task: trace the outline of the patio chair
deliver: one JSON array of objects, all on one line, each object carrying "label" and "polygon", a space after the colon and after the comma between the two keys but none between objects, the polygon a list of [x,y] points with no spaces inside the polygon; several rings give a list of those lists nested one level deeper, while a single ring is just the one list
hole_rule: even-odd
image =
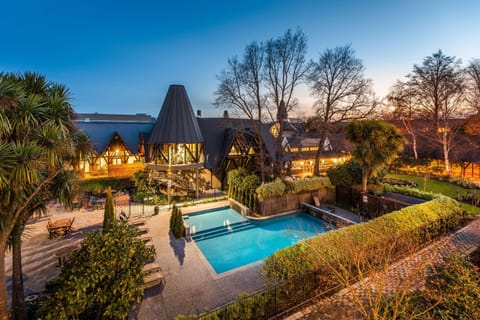
[{"label": "patio chair", "polygon": [[49,239],[51,239],[58,236],[59,235],[59,231],[56,227],[55,229],[54,226],[50,218],[47,223],[46,227],[49,233]]}]

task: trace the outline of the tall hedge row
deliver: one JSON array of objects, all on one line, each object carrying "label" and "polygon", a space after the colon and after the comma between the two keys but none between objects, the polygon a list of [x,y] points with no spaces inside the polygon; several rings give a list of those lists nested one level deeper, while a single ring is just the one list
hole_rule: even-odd
[{"label": "tall hedge row", "polygon": [[255,175],[250,174],[243,168],[233,170],[229,171],[228,176],[228,196],[234,199],[243,204],[255,212],[257,211],[257,201],[256,197],[255,192],[260,183],[259,178]]},{"label": "tall hedge row", "polygon": [[384,257],[382,252],[397,253],[402,253],[408,248],[416,247],[438,235],[444,234],[458,226],[461,217],[462,211],[459,205],[455,200],[445,197],[440,197],[431,201],[399,210],[375,219],[369,222],[351,226],[325,233],[319,236],[302,241],[296,245],[279,251],[265,260],[264,273],[270,277],[282,280],[292,278],[313,270],[321,271],[320,281],[331,281],[332,264],[344,268],[351,269],[353,278],[360,269],[354,268],[352,264],[359,261],[358,253],[361,253],[370,266],[380,263]]}]

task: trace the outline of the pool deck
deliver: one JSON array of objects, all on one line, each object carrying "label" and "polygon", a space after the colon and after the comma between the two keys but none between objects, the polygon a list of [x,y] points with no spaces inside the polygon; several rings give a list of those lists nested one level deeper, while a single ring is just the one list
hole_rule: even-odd
[{"label": "pool deck", "polygon": [[[171,238],[168,231],[170,213],[165,210],[161,210],[160,214],[148,218],[146,223],[156,249],[156,260],[160,265],[166,280],[165,285],[146,289],[143,301],[131,312],[129,319],[147,320],[152,319],[168,320],[179,314],[199,313],[206,308],[212,309],[233,300],[241,292],[252,292],[262,289],[264,281],[260,273],[261,263],[255,263],[220,275],[216,275],[206,261],[194,242]],[[49,217],[35,220],[31,221],[27,226],[27,230],[22,247],[22,256],[24,276],[24,283],[26,295],[44,291],[45,283],[59,275],[58,259],[53,256],[53,252],[63,247],[79,244],[83,237],[84,232],[100,229],[103,221],[103,210],[91,211],[66,211],[59,209],[49,211]],[[73,233],[64,238],[49,239],[46,227],[48,218],[52,220],[75,217]],[[213,203],[202,204],[181,208],[184,214],[194,211],[207,210],[215,207],[228,205],[227,200]],[[8,291],[11,293],[11,253],[7,251],[5,260]]]}]

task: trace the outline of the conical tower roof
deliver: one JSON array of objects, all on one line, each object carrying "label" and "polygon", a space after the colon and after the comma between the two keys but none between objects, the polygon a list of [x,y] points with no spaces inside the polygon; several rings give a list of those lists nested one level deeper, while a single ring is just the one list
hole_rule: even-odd
[{"label": "conical tower roof", "polygon": [[150,144],[186,143],[203,143],[204,141],[196,118],[193,111],[189,98],[183,85],[170,85],[170,86],[157,119],[149,141]]}]

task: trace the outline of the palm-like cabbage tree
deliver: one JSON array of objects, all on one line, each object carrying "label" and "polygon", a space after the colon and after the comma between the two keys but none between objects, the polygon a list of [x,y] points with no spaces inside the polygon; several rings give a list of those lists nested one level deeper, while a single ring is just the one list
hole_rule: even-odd
[{"label": "palm-like cabbage tree", "polygon": [[352,153],[354,160],[359,164],[362,169],[362,192],[367,192],[367,187],[368,179],[377,172],[380,168],[394,160],[403,148],[404,137],[398,131],[395,126],[382,121],[372,120],[364,120],[360,121],[353,121],[348,124],[346,131],[346,138],[354,144],[355,148]]},{"label": "palm-like cabbage tree", "polygon": [[[23,230],[25,223],[32,214],[39,211],[47,201],[57,196],[60,190],[65,200],[69,189],[58,188],[65,172],[70,166],[74,156],[72,138],[75,128],[72,118],[73,112],[70,104],[68,91],[65,87],[48,82],[45,77],[34,73],[26,73],[22,75],[0,74],[0,132],[1,136],[0,149],[0,196],[2,200],[0,208],[0,319],[7,319],[4,255],[9,235],[14,248]],[[21,283],[21,252],[14,249],[14,271],[17,275],[12,304],[21,303],[14,313],[18,320],[25,317],[25,313],[22,309],[23,297],[23,287]]]}]

